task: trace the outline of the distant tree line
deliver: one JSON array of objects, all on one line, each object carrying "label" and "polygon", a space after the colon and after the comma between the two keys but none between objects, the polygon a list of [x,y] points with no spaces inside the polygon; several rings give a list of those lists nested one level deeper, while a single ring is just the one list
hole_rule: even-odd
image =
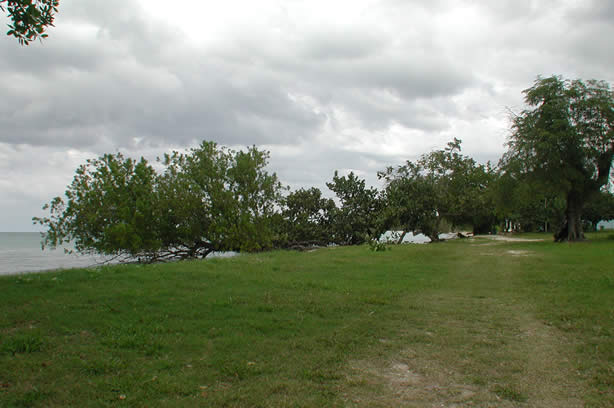
[{"label": "distant tree line", "polygon": [[434,242],[438,241],[440,233],[455,229],[484,233],[503,231],[537,231],[554,232],[556,241],[583,239],[583,229],[594,229],[600,220],[614,219],[614,197],[607,189],[614,150],[614,99],[608,85],[602,82],[565,81],[558,77],[537,78],[533,87],[525,91],[528,109],[514,117],[508,151],[497,165],[479,163],[461,153],[461,140],[455,139],[444,148],[423,155],[416,160],[384,169],[377,174],[384,186],[380,189],[370,187],[354,173],[341,176],[337,171],[326,185],[335,198],[327,198],[317,187],[303,188],[290,192],[280,182],[276,174],[267,172],[269,153],[252,146],[245,151],[234,151],[208,141],[183,153],[174,152],[159,159],[160,172],[143,158],[137,161],[119,154],[106,154],[79,167],[63,198],[57,197],[44,207],[50,215],[32,220],[46,228],[42,245],[55,247],[70,242],[80,253],[90,252],[145,262],[204,257],[215,251],[258,251],[276,248],[303,248],[332,245],[359,245],[375,239],[388,230],[401,231],[400,242],[406,233],[423,233]]}]

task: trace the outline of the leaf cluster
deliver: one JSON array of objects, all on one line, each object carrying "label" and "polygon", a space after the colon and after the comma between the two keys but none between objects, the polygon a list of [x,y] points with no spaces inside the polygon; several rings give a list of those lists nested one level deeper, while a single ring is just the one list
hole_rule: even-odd
[{"label": "leaf cluster", "polygon": [[53,25],[54,17],[58,10],[59,0],[0,0],[0,10],[8,12],[11,21],[7,35],[16,37],[21,45],[27,45],[38,38],[45,38],[48,36],[44,32],[46,28]]}]

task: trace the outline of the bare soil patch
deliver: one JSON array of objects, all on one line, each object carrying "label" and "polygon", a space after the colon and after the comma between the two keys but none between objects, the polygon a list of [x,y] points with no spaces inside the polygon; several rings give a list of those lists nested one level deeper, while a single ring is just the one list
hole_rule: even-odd
[{"label": "bare soil patch", "polygon": [[524,250],[509,250],[505,253],[514,256],[518,256],[522,257],[525,256],[529,256],[533,254],[533,252],[532,251]]},{"label": "bare soil patch", "polygon": [[[474,406],[473,401],[477,399],[484,400],[484,390],[477,386],[457,382],[459,375],[449,368],[442,367],[435,361],[426,361],[416,356],[412,350],[405,350],[396,360],[388,361],[383,364],[372,361],[353,361],[347,378],[348,383],[359,387],[353,387],[353,392],[346,394],[346,406],[355,407],[456,407]],[[412,354],[414,358],[407,358]]]},{"label": "bare soil patch", "polygon": [[[498,302],[493,299],[460,298],[430,299],[436,303],[434,312],[428,312],[435,332],[410,328],[400,336],[407,340],[406,347],[395,355],[354,361],[349,364],[343,389],[343,401],[345,407],[446,407],[450,408],[471,407],[551,407],[572,408],[583,407],[580,381],[568,357],[575,346],[560,331],[539,321],[519,305]],[[473,309],[476,314],[473,318],[449,313],[456,308]]]},{"label": "bare soil patch", "polygon": [[488,239],[497,241],[514,242],[540,242],[545,241],[545,239],[541,239],[521,238],[504,235],[478,235],[473,238],[475,238]]}]

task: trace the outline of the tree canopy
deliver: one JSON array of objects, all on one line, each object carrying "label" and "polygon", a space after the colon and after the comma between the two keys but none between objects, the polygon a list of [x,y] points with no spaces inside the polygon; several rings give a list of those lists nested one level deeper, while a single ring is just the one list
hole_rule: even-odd
[{"label": "tree canopy", "polygon": [[461,154],[461,141],[455,138],[442,149],[423,154],[416,160],[378,172],[378,177],[384,181],[384,189],[367,186],[365,181],[352,172],[343,177],[336,171],[327,186],[337,198],[326,198],[318,188],[302,188],[283,196],[284,188],[275,174],[267,172],[269,153],[252,146],[243,151],[235,151],[211,142],[202,142],[198,147],[165,155],[154,168],[145,159],[135,160],[118,154],[106,154],[79,167],[64,196],[55,198],[43,208],[50,212],[47,217],[34,217],[34,222],[46,227],[43,245],[54,247],[70,242],[78,251],[118,256],[122,259],[148,261],[205,257],[215,251],[258,251],[273,248],[300,248],[330,245],[359,245],[377,238],[389,229],[423,233],[434,241],[439,241],[439,233],[455,228],[472,228],[475,233],[492,232],[499,222],[504,230],[547,231],[554,225],[563,225],[555,235],[558,241],[583,239],[583,222],[593,229],[599,220],[614,218],[614,199],[608,187],[614,154],[614,96],[607,83],[600,81],[563,80],[559,77],[537,78],[533,87],[524,91],[528,108],[514,117],[507,151],[497,169]]},{"label": "tree canopy", "polygon": [[475,232],[489,232],[495,220],[491,193],[489,187],[494,177],[494,173],[490,167],[479,164],[469,157],[461,154],[461,140],[455,139],[443,149],[424,154],[416,161],[408,161],[403,165],[396,167],[390,167],[378,173],[379,178],[384,180],[386,185],[384,192],[387,205],[381,214],[385,229],[400,228],[405,232],[420,232],[426,235],[433,241],[437,241],[442,220],[454,226],[471,226]]},{"label": "tree canopy", "polygon": [[8,26],[9,28],[7,35],[16,37],[21,45],[27,45],[31,42],[39,38],[45,38],[48,36],[45,32],[48,26],[53,26],[54,17],[58,10],[59,0],[0,0],[0,10],[7,13],[11,21]]},{"label": "tree canopy", "polygon": [[332,242],[342,245],[355,245],[367,242],[378,232],[378,216],[381,205],[376,188],[366,186],[365,180],[360,178],[352,172],[345,176],[339,176],[338,172],[335,172],[332,181],[326,183],[327,187],[335,193],[340,203],[340,207],[335,209],[333,217],[334,225],[332,232]]},{"label": "tree canopy", "polygon": [[252,147],[245,151],[234,151],[204,141],[200,146],[184,153],[174,152],[161,160],[166,169],[159,175],[144,158],[137,162],[120,154],[106,155],[80,166],[64,197],[57,197],[44,207],[50,213],[48,217],[35,217],[33,221],[47,228],[43,244],[53,247],[72,242],[78,252],[90,252],[150,262],[170,259],[204,257],[214,251],[254,251],[271,248],[274,239],[273,216],[280,199],[281,186],[276,175],[267,173],[268,153]]},{"label": "tree canopy", "polygon": [[542,190],[562,195],[566,202],[565,219],[563,225],[555,236],[556,240],[580,240],[584,238],[581,220],[583,205],[608,182],[614,153],[614,95],[605,81],[564,80],[559,76],[544,78],[539,77],[531,88],[524,90],[526,104],[530,107],[513,118],[512,132],[508,144],[508,150],[502,160],[504,171],[517,172],[540,184]]},{"label": "tree canopy", "polygon": [[283,208],[281,214],[283,221],[284,246],[293,247],[304,247],[312,245],[321,246],[325,246],[333,242],[333,230],[334,222],[333,218],[336,213],[337,208],[333,200],[329,198],[324,198],[321,191],[318,188],[312,187],[308,189],[302,188],[288,194],[283,201]]}]

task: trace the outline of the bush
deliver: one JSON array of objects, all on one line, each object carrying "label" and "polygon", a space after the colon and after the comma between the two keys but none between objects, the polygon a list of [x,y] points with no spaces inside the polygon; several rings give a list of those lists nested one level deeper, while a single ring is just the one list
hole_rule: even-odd
[{"label": "bush", "polygon": [[373,240],[369,241],[369,246],[372,251],[377,252],[382,252],[387,250],[391,250],[392,249],[388,246],[387,246],[385,242],[381,242],[375,239],[371,239]]}]

